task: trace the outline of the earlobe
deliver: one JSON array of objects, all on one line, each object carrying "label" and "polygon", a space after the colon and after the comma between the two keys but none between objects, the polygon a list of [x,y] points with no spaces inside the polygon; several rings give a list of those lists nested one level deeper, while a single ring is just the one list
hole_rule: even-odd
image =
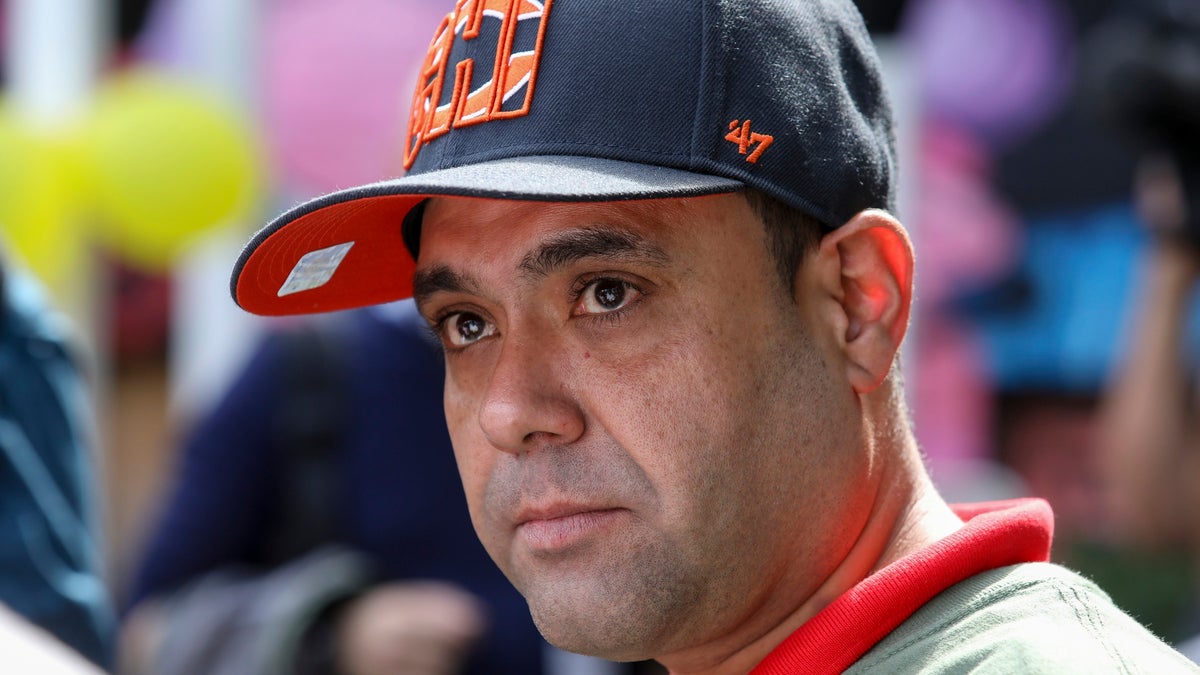
[{"label": "earlobe", "polygon": [[821,256],[836,263],[840,286],[838,300],[843,316],[844,333],[842,343],[849,379],[856,393],[866,394],[878,387],[890,371],[906,331],[912,302],[913,254],[911,243],[902,225],[891,214],[878,210],[865,210],[823,238]]}]

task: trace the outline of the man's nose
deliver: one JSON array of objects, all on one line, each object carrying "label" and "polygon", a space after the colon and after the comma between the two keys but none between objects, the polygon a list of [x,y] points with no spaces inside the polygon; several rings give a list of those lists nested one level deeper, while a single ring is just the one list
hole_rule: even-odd
[{"label": "man's nose", "polygon": [[523,453],[540,446],[569,444],[584,434],[584,419],[567,375],[571,370],[567,355],[561,345],[545,340],[510,340],[502,346],[486,390],[479,414],[479,423],[486,437],[496,447],[509,453]]}]

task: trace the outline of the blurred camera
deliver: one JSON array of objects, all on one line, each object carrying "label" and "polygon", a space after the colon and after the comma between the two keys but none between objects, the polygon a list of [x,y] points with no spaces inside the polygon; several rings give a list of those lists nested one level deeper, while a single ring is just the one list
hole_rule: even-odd
[{"label": "blurred camera", "polygon": [[1168,161],[1174,169],[1186,235],[1192,242],[1200,244],[1200,3],[1195,0],[1140,0],[1123,13],[1101,25],[1090,37],[1083,53],[1085,74],[1089,97],[1098,112],[1146,157],[1152,157],[1159,166]]}]

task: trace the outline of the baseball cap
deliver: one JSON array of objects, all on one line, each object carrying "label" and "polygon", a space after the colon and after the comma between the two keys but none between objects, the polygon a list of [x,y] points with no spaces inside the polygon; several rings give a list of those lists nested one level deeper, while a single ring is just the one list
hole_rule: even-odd
[{"label": "baseball cap", "polygon": [[876,55],[860,15],[850,0],[459,0],[434,33],[414,94],[403,152],[404,177],[338,191],[297,206],[277,217],[252,238],[237,261],[230,284],[235,303],[254,314],[281,315],[331,311],[409,298],[423,200],[437,195],[561,202],[608,201],[696,196],[734,192],[750,186],[834,228],[865,208],[893,208],[896,166],[891,116]]}]

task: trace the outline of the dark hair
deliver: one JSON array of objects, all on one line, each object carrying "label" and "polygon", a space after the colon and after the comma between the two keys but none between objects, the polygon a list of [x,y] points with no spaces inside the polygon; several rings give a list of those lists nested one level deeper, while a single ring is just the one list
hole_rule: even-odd
[{"label": "dark hair", "polygon": [[768,249],[774,259],[779,276],[784,286],[790,293],[794,287],[794,280],[804,255],[817,247],[823,235],[830,228],[807,214],[754,188],[746,188],[743,193],[747,201],[763,223],[768,237]]}]

